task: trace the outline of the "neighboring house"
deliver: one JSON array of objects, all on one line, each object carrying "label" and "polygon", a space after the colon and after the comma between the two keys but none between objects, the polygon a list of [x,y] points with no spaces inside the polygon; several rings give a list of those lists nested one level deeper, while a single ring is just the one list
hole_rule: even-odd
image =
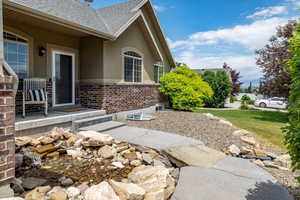
[{"label": "neighboring house", "polygon": [[[76,0],[3,0],[4,48],[4,55],[6,61],[19,77],[21,84],[23,78],[39,77],[47,79],[49,107],[53,108],[63,106],[70,106],[79,104],[87,108],[102,109],[110,113],[147,107],[157,104],[163,100],[158,90],[159,85],[158,81],[161,73],[168,72],[175,64],[173,58],[150,0],[130,0],[126,2],[103,8],[92,8],[87,3]],[[17,95],[17,106],[16,111],[20,112],[22,107],[19,102],[22,97]],[[28,111],[34,111],[40,109],[36,106],[28,106]]]}]

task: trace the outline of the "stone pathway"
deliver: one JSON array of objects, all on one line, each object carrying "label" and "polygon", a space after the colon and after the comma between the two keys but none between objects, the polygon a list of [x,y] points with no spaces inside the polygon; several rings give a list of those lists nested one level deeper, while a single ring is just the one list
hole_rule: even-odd
[{"label": "stone pathway", "polygon": [[182,167],[178,184],[171,200],[221,200],[225,199],[236,200],[293,200],[286,189],[281,185],[266,171],[247,160],[225,156],[221,153],[203,146],[202,142],[194,139],[164,132],[125,126],[120,128],[111,130],[104,133],[112,136],[117,139],[131,143],[148,147],[167,152],[175,158],[187,164],[187,167]]}]

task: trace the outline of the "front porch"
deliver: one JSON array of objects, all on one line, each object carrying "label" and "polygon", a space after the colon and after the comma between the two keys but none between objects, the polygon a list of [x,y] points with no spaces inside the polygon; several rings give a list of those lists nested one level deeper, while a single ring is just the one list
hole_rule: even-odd
[{"label": "front porch", "polygon": [[54,111],[50,111],[47,117],[39,113],[31,113],[25,118],[20,117],[22,116],[17,115],[15,125],[16,136],[22,136],[29,135],[42,134],[51,130],[52,128],[57,127],[71,128],[74,121],[94,117],[98,117],[103,116],[107,113],[103,110],[90,109],[80,108],[68,108]]}]

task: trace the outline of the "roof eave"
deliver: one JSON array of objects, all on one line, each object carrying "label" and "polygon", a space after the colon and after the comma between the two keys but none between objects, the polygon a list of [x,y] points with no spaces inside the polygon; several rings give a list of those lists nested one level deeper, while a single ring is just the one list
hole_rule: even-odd
[{"label": "roof eave", "polygon": [[113,35],[98,31],[85,26],[68,21],[58,17],[53,16],[37,10],[6,0],[3,0],[3,3],[4,7],[20,12],[24,14],[54,23],[66,27],[86,33],[92,35],[106,39],[113,40],[115,39]]}]

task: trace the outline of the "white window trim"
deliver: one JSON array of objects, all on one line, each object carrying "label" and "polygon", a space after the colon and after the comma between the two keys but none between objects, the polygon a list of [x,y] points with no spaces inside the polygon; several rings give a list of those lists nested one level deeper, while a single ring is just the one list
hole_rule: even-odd
[{"label": "white window trim", "polygon": [[156,62],[154,65],[154,67],[157,67],[158,72],[157,70],[158,75],[157,73],[158,77],[156,78],[159,78],[158,80],[154,80],[154,82],[159,83],[159,81],[160,77],[159,79],[160,72],[159,74],[159,68],[162,68],[163,72],[162,75],[166,74],[165,73],[165,70],[164,63],[160,61],[160,63]]},{"label": "white window trim", "polygon": [[[127,47],[122,50],[122,82],[127,83],[131,83],[135,84],[144,83],[144,56],[141,52],[134,48],[130,47]],[[134,82],[134,67],[133,70],[133,81],[131,82],[125,81],[125,57],[128,57],[133,58],[139,60],[141,60],[141,82]],[[142,57],[140,58],[128,55],[125,55],[126,51],[127,52],[130,51],[131,51],[136,53],[140,55]]]},{"label": "white window trim", "polygon": [[[3,30],[3,34],[5,32],[16,36],[17,37],[22,39],[26,41],[26,43],[17,41],[10,40],[3,37],[3,42],[10,42],[12,43],[25,45],[27,48],[27,57],[26,62],[27,60],[26,67],[26,73],[28,78],[29,76],[29,67],[30,61],[29,63],[30,56],[30,52],[29,39],[13,32],[5,30]],[[3,47],[3,52],[5,56],[4,47],[3,45]],[[15,73],[17,74],[16,71]]]}]

